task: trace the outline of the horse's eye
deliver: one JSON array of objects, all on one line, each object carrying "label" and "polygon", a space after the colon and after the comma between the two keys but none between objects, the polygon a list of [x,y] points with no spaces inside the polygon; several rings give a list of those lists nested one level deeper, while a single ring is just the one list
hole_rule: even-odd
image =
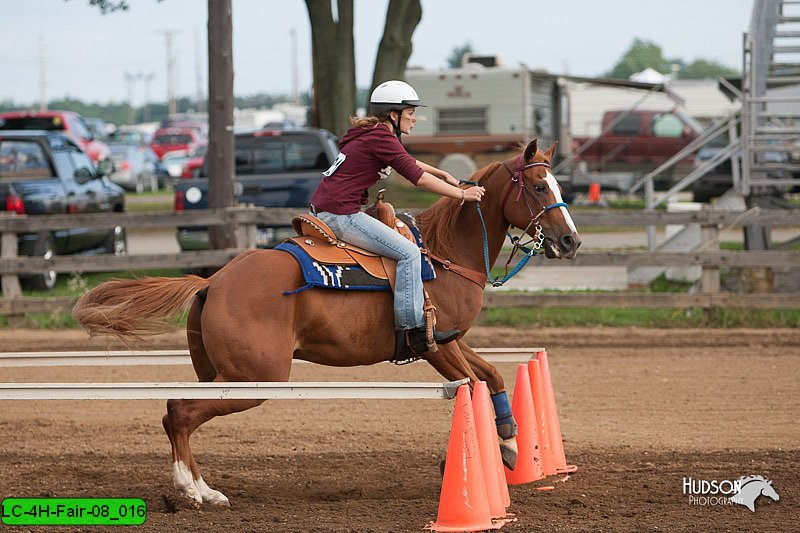
[{"label": "horse's eye", "polygon": [[546,187],[543,185],[536,185],[534,188],[535,192],[542,193],[546,191]]}]

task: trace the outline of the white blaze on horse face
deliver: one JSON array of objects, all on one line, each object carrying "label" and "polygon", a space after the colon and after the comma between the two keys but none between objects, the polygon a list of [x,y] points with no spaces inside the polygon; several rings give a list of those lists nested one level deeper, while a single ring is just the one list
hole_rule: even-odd
[{"label": "white blaze on horse face", "polygon": [[[559,203],[563,202],[560,190],[556,178],[547,170],[545,180],[548,184],[555,198],[555,203]],[[578,233],[576,227],[567,209],[563,206],[559,208],[567,224],[574,233]]]}]

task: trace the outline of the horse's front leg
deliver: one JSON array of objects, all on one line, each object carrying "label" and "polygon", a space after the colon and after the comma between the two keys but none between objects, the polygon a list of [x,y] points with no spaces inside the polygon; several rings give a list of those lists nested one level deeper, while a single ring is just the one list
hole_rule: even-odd
[{"label": "horse's front leg", "polygon": [[516,437],[518,428],[513,416],[507,395],[505,391],[503,378],[494,366],[483,359],[462,340],[456,342],[463,357],[480,380],[486,381],[491,394],[491,398],[495,413],[495,421],[498,435],[501,440],[500,444],[501,456],[504,464],[512,471],[515,467],[517,456],[517,449]]}]

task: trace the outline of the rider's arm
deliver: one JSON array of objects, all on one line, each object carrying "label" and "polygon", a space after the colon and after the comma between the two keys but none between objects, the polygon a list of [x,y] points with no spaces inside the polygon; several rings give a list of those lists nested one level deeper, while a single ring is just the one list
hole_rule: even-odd
[{"label": "rider's arm", "polygon": [[480,201],[485,191],[483,187],[477,186],[470,187],[466,189],[462,189],[446,182],[432,174],[426,171],[422,175],[416,184],[418,188],[444,196],[466,201]]},{"label": "rider's arm", "polygon": [[446,171],[437,168],[423,162],[419,160],[416,160],[416,164],[424,171],[427,172],[451,185],[455,186],[459,186],[459,181]]}]

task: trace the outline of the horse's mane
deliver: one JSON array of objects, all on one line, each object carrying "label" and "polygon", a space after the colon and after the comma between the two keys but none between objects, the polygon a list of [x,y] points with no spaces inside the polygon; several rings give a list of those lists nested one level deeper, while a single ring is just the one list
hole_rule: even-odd
[{"label": "horse's mane", "polygon": [[[459,205],[460,200],[447,197],[442,197],[433,206],[418,215],[417,219],[424,237],[426,248],[436,255],[444,258],[453,257],[455,250],[452,235],[460,213],[467,204]],[[483,179],[497,168],[501,163],[495,162],[479,170],[470,179],[481,183]]]}]

